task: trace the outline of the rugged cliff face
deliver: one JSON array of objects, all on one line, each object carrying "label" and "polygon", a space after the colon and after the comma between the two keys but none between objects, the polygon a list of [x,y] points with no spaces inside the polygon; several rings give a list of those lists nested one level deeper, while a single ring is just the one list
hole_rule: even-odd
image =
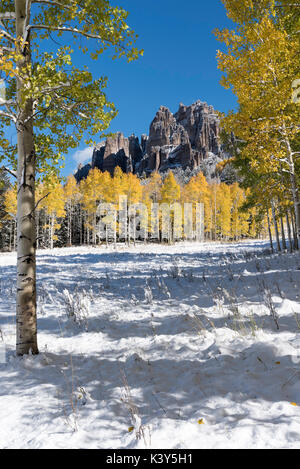
[{"label": "rugged cliff face", "polygon": [[119,165],[124,172],[133,172],[139,174],[150,174],[154,171],[164,171],[178,167],[194,169],[206,159],[213,159],[218,160],[224,156],[219,141],[219,120],[213,108],[205,103],[198,101],[190,106],[180,104],[178,112],[174,116],[168,108],[161,106],[150,126],[149,137],[143,134],[140,141],[134,134],[126,139],[122,133],[117,133],[115,137],[107,138],[106,142],[101,144],[94,149],[92,163],[78,169],[75,177],[79,180],[86,176],[91,168],[97,168],[103,171],[109,171],[112,175],[115,168]]}]

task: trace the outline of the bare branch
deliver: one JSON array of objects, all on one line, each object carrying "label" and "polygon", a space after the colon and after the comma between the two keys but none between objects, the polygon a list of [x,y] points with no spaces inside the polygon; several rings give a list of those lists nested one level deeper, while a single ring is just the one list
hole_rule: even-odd
[{"label": "bare branch", "polygon": [[16,40],[13,36],[3,29],[0,29],[0,35],[2,34],[5,38],[14,44]]},{"label": "bare branch", "polygon": [[4,46],[1,46],[1,52],[4,52],[11,53],[15,52],[15,49]]},{"label": "bare branch", "polygon": [[7,172],[14,177],[17,178],[17,173],[14,171],[13,171],[6,167],[2,166],[1,168],[0,166],[0,170],[6,171]]},{"label": "bare branch", "polygon": [[38,29],[51,31],[55,31],[70,32],[94,39],[103,40],[102,36],[86,32],[82,30],[75,28],[64,26],[58,27],[54,27],[43,25],[29,25],[26,30],[34,29]]},{"label": "bare branch", "polygon": [[46,198],[50,195],[50,192],[48,193],[40,199],[39,200],[36,204],[34,210],[35,211],[40,203]]},{"label": "bare branch", "polygon": [[0,106],[5,106],[7,113],[7,114],[11,116],[10,118],[14,118],[13,119],[16,123],[17,118],[15,113],[11,110],[10,105],[14,105],[16,106],[17,104],[15,100],[4,100],[0,98]]},{"label": "bare branch", "polygon": [[8,112],[5,112],[0,110],[0,118],[1,116],[3,117],[11,119],[12,121],[16,123],[17,120],[15,116],[12,114]]},{"label": "bare branch", "polygon": [[16,101],[12,100],[7,100],[9,101],[3,100],[0,98],[0,106],[5,106],[13,104],[15,105],[17,104]]},{"label": "bare branch", "polygon": [[64,88],[69,88],[71,85],[71,83],[69,82],[65,83],[62,83],[56,86],[52,87],[48,87],[44,88],[41,90],[42,94],[46,93],[50,93],[56,91],[57,91]]},{"label": "bare branch", "polygon": [[7,12],[3,13],[0,13],[0,19],[3,20],[11,20],[9,19],[15,20],[16,16],[15,18],[15,12]]},{"label": "bare branch", "polygon": [[45,4],[47,4],[51,6],[58,6],[62,8],[71,9],[71,7],[67,5],[64,5],[64,4],[54,0],[32,0],[32,3]]}]

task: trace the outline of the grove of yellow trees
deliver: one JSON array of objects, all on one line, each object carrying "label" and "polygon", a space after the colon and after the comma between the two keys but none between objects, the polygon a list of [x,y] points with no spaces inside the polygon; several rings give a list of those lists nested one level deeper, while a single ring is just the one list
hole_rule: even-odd
[{"label": "grove of yellow trees", "polygon": [[[192,211],[194,232],[197,209],[197,204],[204,204],[204,235],[207,240],[233,241],[248,237],[265,237],[268,233],[268,217],[261,217],[260,211],[254,207],[246,208],[247,192],[236,183],[231,185],[215,181],[209,183],[201,172],[191,178],[188,183],[180,186],[171,170],[165,177],[155,172],[147,179],[139,179],[136,175],[124,173],[117,167],[113,178],[108,172],[102,172],[97,169],[90,170],[87,178],[78,183],[72,175],[62,184],[55,176],[37,187],[38,201],[36,209],[37,247],[50,247],[77,244],[99,244],[102,239],[99,235],[99,220],[103,214],[98,211],[99,204],[112,208],[115,214],[109,223],[117,229],[113,241],[135,241],[139,236],[142,240],[155,238],[161,241],[172,241],[184,238],[185,211],[184,205],[189,203]],[[5,193],[6,219],[11,225],[12,236],[10,242],[12,248],[15,226],[16,204],[16,188],[12,187]],[[121,235],[121,223],[125,212],[129,229]],[[140,225],[137,232],[130,226],[135,226],[136,217],[139,217]],[[274,234],[278,227],[275,218],[270,228]],[[163,228],[164,216],[168,217],[167,228]],[[110,233],[106,238],[106,242],[113,239]],[[171,209],[165,216],[164,210]],[[127,207],[122,206],[124,200]],[[102,222],[108,219],[102,217]]]}]

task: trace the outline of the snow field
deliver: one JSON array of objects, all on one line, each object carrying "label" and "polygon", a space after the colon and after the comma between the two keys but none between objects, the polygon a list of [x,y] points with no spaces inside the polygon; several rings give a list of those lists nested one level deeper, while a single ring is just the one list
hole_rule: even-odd
[{"label": "snow field", "polygon": [[300,263],[299,254],[269,255],[266,243],[250,241],[237,244],[213,244],[179,243],[174,246],[147,245],[88,248],[69,248],[38,251],[39,339],[40,356],[15,357],[15,254],[0,254],[0,344],[6,351],[6,361],[0,364],[0,448],[292,448],[300,447],[300,308],[299,299]]}]

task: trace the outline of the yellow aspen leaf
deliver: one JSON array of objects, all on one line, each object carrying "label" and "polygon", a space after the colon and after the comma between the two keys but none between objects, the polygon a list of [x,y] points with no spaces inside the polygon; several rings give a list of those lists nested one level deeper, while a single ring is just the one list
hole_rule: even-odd
[{"label": "yellow aspen leaf", "polygon": [[204,419],[202,418],[198,420],[198,424],[200,425],[204,424]]},{"label": "yellow aspen leaf", "polygon": [[129,434],[130,433],[134,430],[134,426],[130,426],[128,429]]}]

